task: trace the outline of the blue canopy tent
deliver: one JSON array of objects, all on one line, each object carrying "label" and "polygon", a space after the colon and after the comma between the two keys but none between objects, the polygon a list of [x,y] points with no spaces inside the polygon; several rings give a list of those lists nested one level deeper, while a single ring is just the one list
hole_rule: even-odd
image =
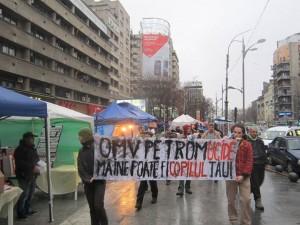
[{"label": "blue canopy tent", "polygon": [[125,109],[136,116],[137,120],[141,123],[146,123],[150,122],[157,121],[157,118],[150,114],[143,111],[137,107],[131,104],[126,102],[121,102],[123,103],[118,103],[118,105]]},{"label": "blue canopy tent", "polygon": [[115,127],[116,124],[122,122],[133,122],[141,124],[157,121],[156,117],[153,116],[141,110],[135,106],[129,103],[120,103],[118,104],[114,102],[103,111],[95,115],[95,126],[96,132],[102,135],[109,136],[111,136]]},{"label": "blue canopy tent", "polygon": [[7,89],[0,87],[0,119],[4,119],[8,117],[14,116],[31,117],[39,117],[44,119],[45,125],[46,148],[47,158],[47,170],[49,201],[49,218],[50,222],[53,222],[53,203],[50,180],[50,156],[49,145],[50,147],[49,138],[49,124],[47,110],[47,104],[44,102],[32,99],[28,97]]}]

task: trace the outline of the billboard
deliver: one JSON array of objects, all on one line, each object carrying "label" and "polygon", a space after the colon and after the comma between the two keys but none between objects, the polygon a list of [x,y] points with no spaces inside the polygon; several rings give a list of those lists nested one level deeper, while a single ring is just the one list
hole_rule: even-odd
[{"label": "billboard", "polygon": [[143,67],[142,72],[144,78],[154,79],[167,78],[170,76],[170,46],[169,29],[169,25],[167,21],[161,19],[151,18],[143,19],[142,25],[142,41],[143,63]]}]

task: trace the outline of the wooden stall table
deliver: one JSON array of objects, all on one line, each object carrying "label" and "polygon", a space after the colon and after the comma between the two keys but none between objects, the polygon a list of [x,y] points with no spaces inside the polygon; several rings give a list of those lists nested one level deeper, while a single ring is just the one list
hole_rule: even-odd
[{"label": "wooden stall table", "polygon": [[13,217],[14,206],[15,204],[18,200],[23,190],[18,187],[6,186],[5,189],[6,190],[2,193],[0,193],[0,217],[8,218],[8,225],[13,225],[13,221],[14,215]]},{"label": "wooden stall table", "polygon": [[[80,179],[78,179],[78,175],[77,168],[73,165],[64,165],[53,168],[51,168],[51,175],[52,191],[53,195],[58,195],[70,193],[75,193],[75,200],[77,200],[77,192],[78,184],[80,183]],[[36,184],[39,189],[46,193],[48,193],[48,189],[47,174],[46,172],[38,176]]]}]

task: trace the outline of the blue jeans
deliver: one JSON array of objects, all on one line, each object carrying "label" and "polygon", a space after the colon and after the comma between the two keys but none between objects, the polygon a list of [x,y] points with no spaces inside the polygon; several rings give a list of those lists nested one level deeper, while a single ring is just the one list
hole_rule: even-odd
[{"label": "blue jeans", "polygon": [[29,214],[32,210],[31,207],[31,203],[33,195],[35,191],[36,181],[36,177],[34,177],[29,180],[21,179],[23,178],[18,178],[19,187],[23,190],[23,191],[17,203],[17,215],[20,216],[25,216]]}]

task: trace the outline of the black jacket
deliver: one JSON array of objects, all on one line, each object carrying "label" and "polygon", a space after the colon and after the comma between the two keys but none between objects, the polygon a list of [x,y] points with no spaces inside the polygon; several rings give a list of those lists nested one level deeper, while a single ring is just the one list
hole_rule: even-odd
[{"label": "black jacket", "polygon": [[255,140],[248,136],[247,138],[250,143],[252,144],[253,152],[253,160],[254,164],[266,164],[267,160],[267,156],[265,147],[264,143],[260,138],[256,138]]},{"label": "black jacket", "polygon": [[19,145],[15,150],[14,154],[16,170],[15,169],[16,175],[16,177],[20,179],[30,180],[30,179],[34,178],[35,175],[33,171],[34,168],[37,164],[39,160],[39,157],[36,150],[34,145],[32,146],[28,146],[21,140]]},{"label": "black jacket", "polygon": [[94,171],[94,142],[88,142],[84,144],[83,145],[79,152],[77,161],[78,167],[78,172],[80,177],[84,184],[85,183],[90,183],[91,178],[93,177]]}]

